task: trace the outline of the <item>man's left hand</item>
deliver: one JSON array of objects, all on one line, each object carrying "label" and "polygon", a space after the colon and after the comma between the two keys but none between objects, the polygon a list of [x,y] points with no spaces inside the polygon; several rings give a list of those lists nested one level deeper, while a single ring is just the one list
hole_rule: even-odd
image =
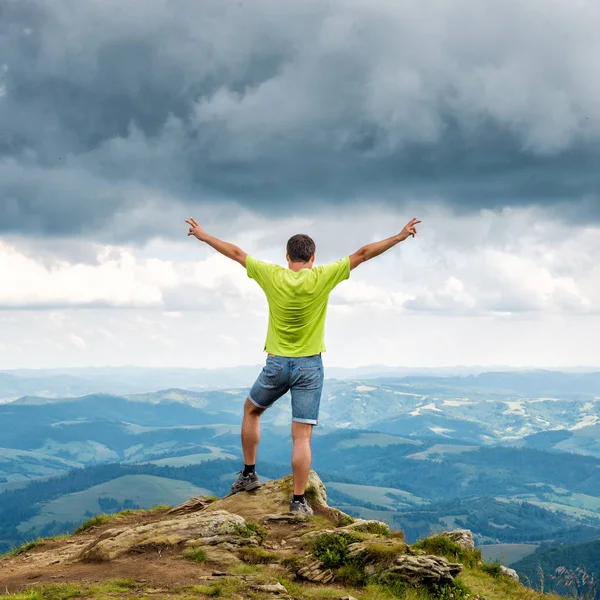
[{"label": "man's left hand", "polygon": [[185,222],[190,225],[190,230],[189,228],[188,236],[192,236],[196,237],[199,241],[205,241],[207,237],[206,233],[200,225],[196,222],[194,218],[187,219]]}]

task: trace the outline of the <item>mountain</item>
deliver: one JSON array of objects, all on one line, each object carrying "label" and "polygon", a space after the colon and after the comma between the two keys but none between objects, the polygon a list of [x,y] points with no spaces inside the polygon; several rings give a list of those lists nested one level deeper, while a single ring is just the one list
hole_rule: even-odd
[{"label": "mountain", "polygon": [[[151,597],[157,600],[182,600],[189,597],[270,600],[304,600],[320,598],[354,598],[373,600],[451,598],[458,600],[483,597],[498,600],[559,600],[557,596],[543,596],[525,588],[497,566],[483,563],[468,531],[454,531],[423,540],[412,546],[407,545],[401,531],[392,531],[380,521],[355,519],[328,505],[326,490],[318,476],[311,471],[307,493],[316,514],[311,516],[287,512],[292,486],[291,476],[269,482],[257,491],[223,498],[193,498],[174,509],[160,507],[148,512],[127,512],[89,521],[68,539],[37,540],[0,559],[0,587],[8,593],[20,591],[19,598],[114,598]],[[0,600],[16,597],[0,595]]]}]

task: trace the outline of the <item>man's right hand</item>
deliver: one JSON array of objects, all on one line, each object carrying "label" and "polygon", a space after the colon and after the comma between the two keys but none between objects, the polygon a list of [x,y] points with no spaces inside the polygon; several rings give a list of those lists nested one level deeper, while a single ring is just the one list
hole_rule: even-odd
[{"label": "man's right hand", "polygon": [[400,241],[404,241],[410,236],[414,237],[417,233],[416,225],[422,222],[422,221],[416,218],[412,218],[402,230],[399,235]]}]

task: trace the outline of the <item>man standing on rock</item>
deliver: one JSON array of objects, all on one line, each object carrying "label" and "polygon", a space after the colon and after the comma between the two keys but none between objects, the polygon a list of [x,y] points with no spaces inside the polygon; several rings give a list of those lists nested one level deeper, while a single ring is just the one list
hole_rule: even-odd
[{"label": "man standing on rock", "polygon": [[317,424],[324,376],[321,353],[325,351],[324,331],[329,295],[339,283],[349,278],[350,272],[362,263],[379,255],[417,233],[416,226],[420,221],[414,217],[396,236],[366,245],[351,255],[329,264],[314,267],[316,243],[308,236],[303,234],[294,235],[287,243],[287,268],[261,261],[249,255],[236,246],[208,235],[194,219],[185,220],[190,226],[188,236],[193,236],[246,268],[248,277],[254,279],[264,291],[269,305],[269,321],[265,349],[268,354],[266,364],[252,388],[245,403],[241,437],[245,464],[232,488],[233,493],[257,489],[261,485],[255,469],[257,451],[260,438],[260,418],[263,412],[289,391],[291,392],[293,453],[294,496],[290,503],[290,512],[313,513],[304,496],[312,460],[310,441],[313,426]]}]

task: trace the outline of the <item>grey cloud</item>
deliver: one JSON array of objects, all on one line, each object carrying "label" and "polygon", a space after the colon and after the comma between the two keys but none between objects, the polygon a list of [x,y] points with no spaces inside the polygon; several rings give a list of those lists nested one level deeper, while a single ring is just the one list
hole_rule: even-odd
[{"label": "grey cloud", "polygon": [[[0,230],[67,236],[86,230],[106,240],[114,220],[145,205],[151,192],[171,203],[190,207],[235,198],[245,206],[268,213],[297,210],[298,205],[342,204],[376,197],[395,205],[416,197],[441,199],[461,212],[512,205],[537,204],[576,219],[600,219],[600,89],[595,85],[600,44],[600,8],[591,1],[576,8],[534,0],[527,3],[462,0],[451,4],[438,0],[425,9],[417,2],[399,4],[393,0],[285,3],[274,0],[239,2],[172,0],[161,3],[58,0],[50,4],[37,0],[5,0],[0,10]],[[143,239],[151,230],[141,226],[134,234]]]}]

